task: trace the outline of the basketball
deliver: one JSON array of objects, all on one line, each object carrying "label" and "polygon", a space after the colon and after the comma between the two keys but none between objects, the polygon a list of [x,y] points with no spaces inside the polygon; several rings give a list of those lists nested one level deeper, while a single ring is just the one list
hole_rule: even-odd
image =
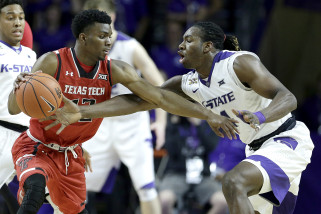
[{"label": "basketball", "polygon": [[16,100],[18,105],[22,112],[29,116],[33,118],[39,118],[37,119],[45,118],[55,113],[55,112],[59,107],[61,103],[62,99],[62,95],[61,88],[59,84],[56,79],[49,75],[44,73],[36,73],[29,78],[26,82],[22,83],[16,91]]}]

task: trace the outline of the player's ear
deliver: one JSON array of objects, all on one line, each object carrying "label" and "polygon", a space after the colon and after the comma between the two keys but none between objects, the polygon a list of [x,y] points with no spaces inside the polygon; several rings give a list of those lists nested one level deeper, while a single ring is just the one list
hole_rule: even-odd
[{"label": "player's ear", "polygon": [[86,37],[87,37],[85,33],[80,33],[79,36],[79,40],[80,42],[85,44],[86,42]]},{"label": "player's ear", "polygon": [[208,41],[209,42],[204,42],[203,45],[203,52],[205,53],[210,52],[213,48],[214,47],[212,42]]}]

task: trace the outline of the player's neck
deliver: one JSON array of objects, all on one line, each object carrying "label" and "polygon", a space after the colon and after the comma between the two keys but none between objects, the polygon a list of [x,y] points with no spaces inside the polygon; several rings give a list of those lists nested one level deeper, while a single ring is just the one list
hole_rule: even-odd
[{"label": "player's neck", "polygon": [[88,55],[87,51],[85,50],[77,44],[77,41],[76,43],[74,49],[76,56],[78,60],[79,61],[80,61],[84,64],[88,66],[92,66],[96,65],[96,64],[98,60],[94,59],[96,60],[91,59]]},{"label": "player's neck", "polygon": [[196,69],[201,79],[205,79],[205,78],[209,77],[210,73],[212,72],[213,62],[215,55],[220,51],[216,51],[216,52],[207,55],[202,58],[202,62],[200,67]]},{"label": "player's neck", "polygon": [[13,48],[20,48],[20,41],[16,42],[12,42],[4,40],[0,37],[0,41],[8,46],[12,47]]}]

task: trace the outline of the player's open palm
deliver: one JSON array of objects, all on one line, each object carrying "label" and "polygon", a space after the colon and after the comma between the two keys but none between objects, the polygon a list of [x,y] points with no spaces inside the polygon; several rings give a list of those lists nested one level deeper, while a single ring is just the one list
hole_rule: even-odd
[{"label": "player's open palm", "polygon": [[237,139],[237,137],[236,133],[239,134],[236,123],[238,123],[238,121],[236,119],[230,118],[216,114],[211,114],[210,118],[207,121],[210,126],[212,129],[218,136],[224,138],[224,132],[226,136],[230,139],[235,138],[233,139]]},{"label": "player's open palm", "polygon": [[55,120],[54,122],[45,127],[45,130],[47,130],[59,124],[61,124],[61,126],[56,133],[56,134],[60,134],[63,130],[63,129],[69,125],[78,121],[81,119],[81,115],[80,111],[79,106],[74,103],[69,99],[64,96],[63,97],[64,106],[63,107],[58,109],[55,114],[42,120],[42,121],[49,120]]}]

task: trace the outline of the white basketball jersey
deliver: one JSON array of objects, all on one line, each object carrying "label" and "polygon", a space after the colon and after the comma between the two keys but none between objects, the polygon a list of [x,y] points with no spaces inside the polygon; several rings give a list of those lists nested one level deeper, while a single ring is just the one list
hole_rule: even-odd
[{"label": "white basketball jersey", "polygon": [[8,111],[7,105],[8,97],[13,88],[13,84],[17,76],[22,72],[31,72],[32,67],[36,60],[36,53],[29,48],[21,45],[19,48],[15,48],[0,40],[0,101],[1,99],[0,106],[0,120],[22,125],[29,126],[29,117],[22,113],[15,115],[10,115]]},{"label": "white basketball jersey", "polygon": [[276,121],[268,123],[263,123],[260,130],[257,132],[247,124],[242,121],[232,113],[232,109],[239,110],[247,110],[253,112],[259,111],[270,104],[271,100],[263,97],[254,92],[252,89],[244,86],[237,77],[233,68],[233,63],[236,57],[245,54],[253,55],[258,58],[254,53],[243,51],[227,51],[225,50],[218,53],[214,58],[212,66],[212,70],[208,78],[205,80],[200,79],[199,74],[194,70],[182,76],[182,90],[189,96],[201,104],[206,108],[217,114],[234,118],[239,119],[238,127],[240,134],[240,138],[244,143],[249,144],[254,140],[266,135],[274,131],[287,119],[292,115],[290,114]]},{"label": "white basketball jersey", "polygon": [[[116,39],[109,54],[109,57],[116,60],[120,60],[125,62],[133,66],[133,56],[134,50],[138,44],[137,40],[119,31]],[[119,84],[114,85],[112,89],[112,97],[122,94],[127,94],[132,93],[130,90],[121,84],[117,83]]]},{"label": "white basketball jersey", "polygon": [[[120,60],[125,62],[134,67],[133,57],[134,51],[137,45],[139,44],[137,40],[123,33],[118,31],[118,34],[116,39],[109,54],[109,57],[116,60]],[[132,93],[128,88],[123,85],[119,83],[114,85],[113,85],[112,89],[111,96],[112,97],[123,94],[128,94]],[[144,112],[137,112],[133,114],[127,115],[117,116],[108,118],[108,120],[120,120],[118,119],[127,120],[131,119],[134,121],[133,124],[137,123],[138,115],[143,114],[148,114],[147,110]],[[136,70],[139,75],[140,75],[140,71]]]}]

